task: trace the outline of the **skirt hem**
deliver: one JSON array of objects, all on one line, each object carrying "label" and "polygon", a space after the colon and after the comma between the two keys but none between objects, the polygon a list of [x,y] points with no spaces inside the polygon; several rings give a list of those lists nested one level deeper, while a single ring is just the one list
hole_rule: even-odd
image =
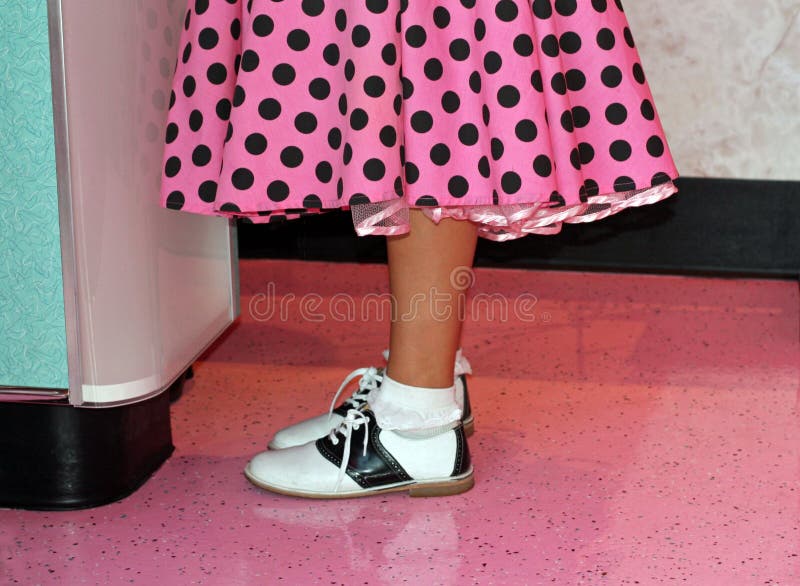
[{"label": "skirt hem", "polygon": [[[579,204],[567,206],[554,206],[550,201],[517,204],[493,205],[419,207],[425,215],[437,224],[445,218],[471,221],[479,225],[479,236],[494,241],[506,241],[523,237],[529,234],[548,235],[559,234],[564,223],[572,224],[593,222],[615,214],[625,209],[656,203],[665,199],[678,191],[673,182],[669,181],[646,189],[605,194],[589,197]],[[357,204],[350,207],[356,232],[359,236],[376,235],[397,235],[409,232],[409,206],[404,198],[375,204],[371,203]]]}]

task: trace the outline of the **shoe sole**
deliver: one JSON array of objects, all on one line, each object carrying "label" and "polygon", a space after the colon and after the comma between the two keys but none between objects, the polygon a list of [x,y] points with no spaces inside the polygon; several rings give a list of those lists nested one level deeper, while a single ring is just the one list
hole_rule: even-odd
[{"label": "shoe sole", "polygon": [[251,473],[248,466],[244,472],[247,479],[256,486],[265,490],[283,495],[315,499],[336,499],[359,498],[396,492],[408,492],[410,497],[429,497],[450,496],[460,494],[470,490],[474,485],[474,476],[472,467],[464,474],[458,477],[438,480],[408,483],[376,489],[367,489],[357,492],[327,493],[302,491],[273,485],[263,482]]}]

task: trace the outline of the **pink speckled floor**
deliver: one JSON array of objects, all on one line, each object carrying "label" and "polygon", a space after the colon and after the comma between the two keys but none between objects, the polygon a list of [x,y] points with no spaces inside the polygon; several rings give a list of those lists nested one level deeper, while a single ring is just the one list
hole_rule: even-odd
[{"label": "pink speckled floor", "polygon": [[[699,585],[800,584],[798,375],[800,299],[796,282],[536,271],[478,270],[474,293],[501,294],[510,302],[529,292],[539,300],[525,311],[534,321],[503,319],[498,302],[493,316],[478,308],[465,329],[464,348],[477,373],[470,380],[477,430],[471,442],[478,484],[470,493],[443,499],[411,499],[401,494],[350,501],[313,502],[263,493],[246,482],[241,472],[250,455],[264,447],[272,431],[307,412],[323,410],[344,376],[357,367],[379,362],[388,334],[388,321],[348,320],[347,309],[361,310],[365,294],[386,292],[386,267],[260,260],[241,263],[243,318],[196,366],[196,377],[172,410],[176,453],[139,492],[122,502],[93,510],[63,513],[0,511],[0,579],[18,584],[282,584],[680,584]],[[260,292],[283,298],[285,311],[266,319],[267,304]],[[300,299],[313,292],[322,295],[316,308],[306,306],[301,316]]]}]

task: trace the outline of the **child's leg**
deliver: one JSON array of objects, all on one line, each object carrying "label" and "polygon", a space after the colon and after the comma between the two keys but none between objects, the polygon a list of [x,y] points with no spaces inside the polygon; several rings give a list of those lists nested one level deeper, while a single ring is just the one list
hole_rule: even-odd
[{"label": "child's leg", "polygon": [[[387,370],[393,381],[415,387],[444,388],[454,385],[454,363],[460,335],[461,323],[458,313],[458,295],[467,291],[452,287],[451,273],[457,285],[464,279],[471,282],[471,275],[465,274],[471,268],[477,236],[477,226],[469,222],[446,219],[436,225],[418,210],[412,209],[410,220],[412,227],[410,234],[388,238],[390,278],[395,319],[391,326],[391,348]],[[278,431],[268,445],[273,449],[282,449],[303,444],[321,437],[337,426],[346,417],[348,409],[363,404],[370,391],[376,388],[384,377],[373,369],[366,369],[351,399],[344,402],[332,412],[308,418]],[[455,365],[456,401],[461,410],[467,436],[473,431],[473,420],[466,388],[465,374],[471,372],[463,355]],[[439,297],[432,313],[430,302],[431,289]],[[410,309],[411,303],[416,305],[415,312]]]},{"label": "child's leg", "polygon": [[[408,491],[413,496],[432,496],[456,494],[470,489],[474,482],[471,461],[463,427],[458,420],[461,410],[455,401],[454,363],[461,327],[459,297],[466,292],[451,283],[452,272],[459,267],[471,267],[477,238],[477,226],[465,221],[446,219],[436,225],[419,211],[411,210],[411,231],[409,235],[389,238],[390,285],[398,312],[391,326],[389,366],[380,386],[369,394],[369,409],[350,409],[336,430],[326,437],[284,449],[265,451],[253,458],[244,472],[254,484],[272,491],[313,498],[356,497],[388,491]],[[431,306],[432,294],[436,304]]]},{"label": "child's leg", "polygon": [[453,385],[453,364],[459,344],[462,322],[459,313],[459,296],[467,292],[458,287],[458,278],[454,271],[464,272],[472,267],[477,238],[477,225],[471,222],[445,218],[437,225],[417,209],[411,209],[410,214],[411,233],[387,238],[390,284],[393,301],[396,305],[390,332],[390,352],[387,373],[394,381],[417,387],[443,388]]}]

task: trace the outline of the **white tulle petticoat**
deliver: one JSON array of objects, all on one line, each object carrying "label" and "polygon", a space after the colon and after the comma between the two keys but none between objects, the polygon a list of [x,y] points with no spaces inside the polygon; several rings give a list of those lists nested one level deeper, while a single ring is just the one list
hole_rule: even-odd
[{"label": "white tulle petticoat", "polygon": [[[559,233],[564,223],[583,223],[595,221],[617,213],[627,208],[652,204],[662,200],[677,192],[675,185],[670,181],[645,189],[588,197],[586,202],[577,205],[553,207],[551,201],[519,204],[468,206],[420,207],[424,214],[436,223],[447,217],[475,222],[480,225],[479,236],[493,241],[506,241],[532,234],[550,235]],[[404,197],[384,202],[356,204],[350,207],[357,235],[394,235],[407,233],[409,229],[409,206]]]}]

